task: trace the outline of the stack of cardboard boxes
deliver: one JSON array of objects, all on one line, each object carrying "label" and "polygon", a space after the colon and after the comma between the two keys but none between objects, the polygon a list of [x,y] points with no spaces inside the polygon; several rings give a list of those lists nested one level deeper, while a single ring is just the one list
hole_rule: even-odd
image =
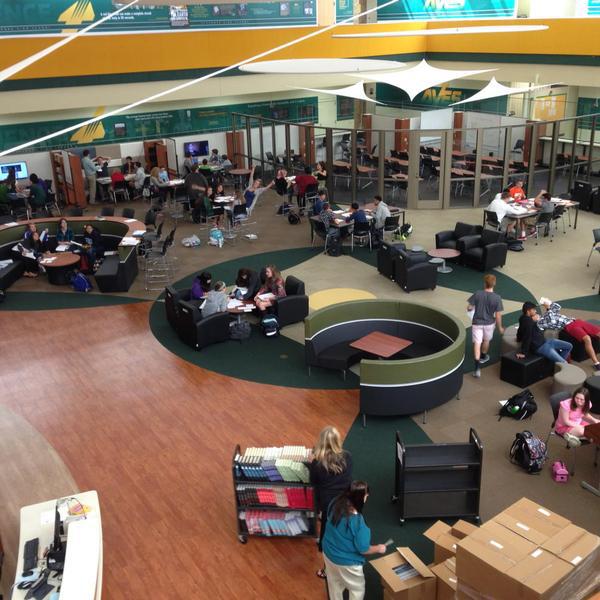
[{"label": "stack of cardboard boxes", "polygon": [[[428,569],[409,549],[399,548],[396,553],[373,561],[373,565],[381,575],[385,600],[516,600],[579,600],[588,597],[600,589],[600,538],[573,524],[567,519],[527,499],[523,498],[478,528],[461,520],[451,526],[439,521],[424,533],[435,544],[435,565]],[[402,580],[397,574],[398,564],[409,562],[415,569],[411,578]]]}]

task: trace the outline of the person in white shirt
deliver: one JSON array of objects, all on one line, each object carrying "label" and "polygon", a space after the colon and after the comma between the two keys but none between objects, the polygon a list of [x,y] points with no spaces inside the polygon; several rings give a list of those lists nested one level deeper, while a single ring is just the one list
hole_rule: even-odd
[{"label": "person in white shirt", "polygon": [[212,149],[211,154],[209,158],[209,163],[212,165],[220,165],[221,163],[221,157],[220,157],[218,149]]},{"label": "person in white shirt", "polygon": [[382,200],[381,196],[377,195],[374,198],[375,212],[374,216],[375,222],[375,228],[380,238],[384,237],[383,236],[383,230],[385,223],[386,219],[391,216],[390,211],[386,203]]},{"label": "person in white shirt", "polygon": [[526,211],[524,207],[508,205],[512,198],[509,191],[505,191],[500,194],[497,194],[487,208],[488,211],[495,212],[500,223],[501,227],[505,227],[507,236],[514,231],[516,222],[515,220],[510,218],[513,215],[519,215]]},{"label": "person in white shirt", "polygon": [[140,162],[135,162],[136,168],[134,183],[134,186],[137,193],[141,195],[144,182],[146,178],[146,174]]}]

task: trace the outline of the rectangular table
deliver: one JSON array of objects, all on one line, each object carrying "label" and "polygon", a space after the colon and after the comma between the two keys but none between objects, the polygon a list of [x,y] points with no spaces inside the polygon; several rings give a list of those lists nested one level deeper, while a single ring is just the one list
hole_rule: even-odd
[{"label": "rectangular table", "polygon": [[350,346],[382,358],[388,358],[400,352],[410,346],[414,342],[378,331],[374,331],[350,343]]}]

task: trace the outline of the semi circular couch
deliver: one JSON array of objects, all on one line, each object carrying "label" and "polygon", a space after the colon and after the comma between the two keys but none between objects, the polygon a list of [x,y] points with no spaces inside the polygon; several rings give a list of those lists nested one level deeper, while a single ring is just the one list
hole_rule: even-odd
[{"label": "semi circular couch", "polygon": [[[305,319],[305,355],[308,366],[345,369],[353,363],[360,362],[360,411],[363,415],[395,416],[419,413],[443,404],[457,395],[462,385],[462,367],[465,349],[465,328],[460,321],[445,311],[414,303],[391,300],[360,300],[333,305],[314,312]],[[379,331],[414,341],[412,345],[392,360],[379,360],[349,346],[354,341],[373,331]]]}]

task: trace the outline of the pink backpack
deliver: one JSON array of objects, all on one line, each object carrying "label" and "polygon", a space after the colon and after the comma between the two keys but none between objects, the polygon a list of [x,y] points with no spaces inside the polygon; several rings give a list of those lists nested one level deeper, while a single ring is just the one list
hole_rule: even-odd
[{"label": "pink backpack", "polygon": [[560,461],[555,461],[552,465],[552,477],[555,482],[560,483],[564,483],[568,482],[569,472],[564,462]]}]

